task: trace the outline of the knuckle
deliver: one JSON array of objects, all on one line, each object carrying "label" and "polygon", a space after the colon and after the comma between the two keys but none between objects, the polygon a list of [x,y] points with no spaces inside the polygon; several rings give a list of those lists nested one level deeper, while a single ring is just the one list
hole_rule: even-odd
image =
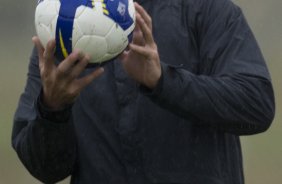
[{"label": "knuckle", "polygon": [[56,74],[59,76],[61,76],[65,75],[65,71],[62,69],[63,68],[59,66],[56,71]]},{"label": "knuckle", "polygon": [[53,82],[53,81],[48,78],[45,78],[44,83],[45,86],[52,86]]},{"label": "knuckle", "polygon": [[53,48],[53,44],[54,44],[53,40],[49,40],[51,41],[48,41],[47,45],[47,49],[51,50]]},{"label": "knuckle", "polygon": [[43,57],[43,61],[46,61],[48,58],[46,51],[44,51],[43,55],[42,59]]},{"label": "knuckle", "polygon": [[51,45],[51,43],[49,41],[46,46],[46,49],[50,49]]},{"label": "knuckle", "polygon": [[152,18],[150,17],[148,17],[148,20],[149,24],[152,24]]},{"label": "knuckle", "polygon": [[71,60],[73,60],[77,58],[77,53],[74,52],[70,54],[68,59]]},{"label": "knuckle", "polygon": [[67,95],[67,98],[71,99],[71,98],[75,97],[75,92],[73,91],[69,91]]},{"label": "knuckle", "polygon": [[63,71],[61,67],[59,66],[58,65],[56,72],[58,73],[56,74],[60,74],[64,72]]},{"label": "knuckle", "polygon": [[157,54],[158,50],[157,52],[158,48],[156,43],[153,43],[153,48],[155,53],[156,52]]},{"label": "knuckle", "polygon": [[153,58],[157,58],[158,56],[158,52],[155,50],[151,52],[151,57]]},{"label": "knuckle", "polygon": [[[46,78],[42,79],[42,84],[44,88],[48,89],[48,91],[51,92],[49,90],[52,89],[53,89],[54,85],[54,81],[53,81],[49,78]],[[58,88],[57,90],[59,90]]]},{"label": "knuckle", "polygon": [[77,74],[72,72],[69,74],[70,79],[75,79],[77,76]]},{"label": "knuckle", "polygon": [[89,63],[89,59],[83,59],[81,63],[82,67],[85,68]]},{"label": "knuckle", "polygon": [[96,79],[96,74],[94,73],[95,74],[91,74],[83,79],[81,82],[81,87],[83,88],[89,84],[94,80],[95,77]]},{"label": "knuckle", "polygon": [[47,43],[47,47],[50,48],[52,44],[51,40],[50,39]]},{"label": "knuckle", "polygon": [[84,59],[79,60],[77,64],[78,66],[79,64],[79,66],[84,68],[88,63],[88,59],[87,61],[86,58],[82,58]]},{"label": "knuckle", "polygon": [[56,76],[58,79],[62,79],[65,75],[65,72],[61,69],[58,68],[56,71]]},{"label": "knuckle", "polygon": [[47,76],[48,76],[45,68],[43,66],[40,70],[40,74],[41,78],[47,78]]},{"label": "knuckle", "polygon": [[78,60],[80,56],[81,55],[79,51],[75,51],[70,55],[70,59],[73,60]]},{"label": "knuckle", "polygon": [[74,88],[74,87],[70,89],[68,94],[69,98],[73,98],[77,96],[79,93],[79,89],[78,88]]},{"label": "knuckle", "polygon": [[44,61],[41,59],[39,62],[39,66],[40,72],[44,67]]},{"label": "knuckle", "polygon": [[46,51],[45,51],[43,55],[43,63],[44,63],[48,62],[51,58],[50,54]]},{"label": "knuckle", "polygon": [[152,31],[148,25],[147,24],[144,28],[144,31],[148,33],[146,34],[152,34]]},{"label": "knuckle", "polygon": [[45,71],[40,71],[40,73],[41,79],[45,79],[47,76]]}]

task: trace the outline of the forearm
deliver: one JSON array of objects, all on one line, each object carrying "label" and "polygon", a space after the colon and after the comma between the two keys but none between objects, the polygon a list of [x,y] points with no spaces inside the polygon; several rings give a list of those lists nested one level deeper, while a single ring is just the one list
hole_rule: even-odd
[{"label": "forearm", "polygon": [[151,99],[159,105],[191,121],[198,123],[206,124],[210,126],[214,126],[222,130],[236,134],[251,134],[261,132],[268,128],[274,116],[274,103],[272,87],[270,81],[266,79],[253,76],[236,75],[212,77],[211,76],[197,75],[183,69],[169,66],[165,64],[162,64],[163,71],[162,80],[153,93],[149,95]]},{"label": "forearm", "polygon": [[19,114],[16,114],[14,125],[13,136],[13,146],[17,153],[20,159],[32,175],[43,182],[50,183],[56,182],[66,177],[71,174],[76,157],[76,145],[74,129],[71,119],[66,122],[54,122],[44,119],[37,114],[35,120],[25,121],[20,121]]}]

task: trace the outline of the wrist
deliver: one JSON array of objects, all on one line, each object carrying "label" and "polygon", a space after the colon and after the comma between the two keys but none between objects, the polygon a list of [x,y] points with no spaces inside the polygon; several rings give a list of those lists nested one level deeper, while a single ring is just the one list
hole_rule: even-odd
[{"label": "wrist", "polygon": [[41,90],[40,94],[37,100],[37,107],[39,115],[42,119],[44,119],[55,122],[68,122],[69,119],[71,115],[72,104],[71,104],[67,106],[61,107],[60,109],[56,109],[50,108],[48,105],[47,107],[43,101],[43,90]]},{"label": "wrist", "polygon": [[57,101],[52,99],[44,89],[41,92],[40,99],[42,104],[49,109],[51,109],[53,111],[58,111],[64,108],[65,105],[64,105]]},{"label": "wrist", "polygon": [[150,89],[154,89],[156,87],[160,80],[162,75],[162,71],[160,67],[159,70],[158,69],[155,73],[155,75],[154,75],[148,79],[147,83],[144,85]]}]

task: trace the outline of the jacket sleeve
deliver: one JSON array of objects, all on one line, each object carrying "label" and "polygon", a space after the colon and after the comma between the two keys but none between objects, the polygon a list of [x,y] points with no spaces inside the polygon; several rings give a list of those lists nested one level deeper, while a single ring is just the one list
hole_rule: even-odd
[{"label": "jacket sleeve", "polygon": [[76,146],[74,128],[71,119],[71,110],[69,109],[60,112],[56,112],[57,116],[69,114],[67,118],[65,118],[64,122],[60,121],[50,120],[42,117],[38,109],[39,103],[40,105],[39,99],[41,88],[41,82],[38,64],[38,58],[36,49],[34,49],[30,60],[27,83],[24,91],[20,98],[18,106],[14,118],[14,123],[12,135],[12,146],[16,151],[21,161],[32,175],[44,183],[54,183],[65,178],[66,177],[71,174],[75,162],[76,154]]},{"label": "jacket sleeve", "polygon": [[270,77],[264,59],[253,35],[240,9],[228,0],[200,0],[195,2],[193,9],[195,12],[195,34],[199,47],[199,71],[196,75],[180,67],[175,67],[162,63],[162,76],[160,82],[154,90],[149,96],[154,102],[167,109],[174,112],[180,116],[196,123],[215,127],[221,130],[238,135],[253,134],[265,131],[270,125],[274,117],[275,106],[273,90]]}]

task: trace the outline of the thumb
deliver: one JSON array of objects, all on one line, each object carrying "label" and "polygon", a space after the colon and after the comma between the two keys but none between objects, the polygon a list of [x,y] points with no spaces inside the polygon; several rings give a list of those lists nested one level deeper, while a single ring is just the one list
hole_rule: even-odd
[{"label": "thumb", "polygon": [[40,61],[43,57],[44,49],[44,48],[41,43],[38,37],[37,36],[33,36],[35,37],[32,37],[32,41],[34,44],[37,50]]}]

